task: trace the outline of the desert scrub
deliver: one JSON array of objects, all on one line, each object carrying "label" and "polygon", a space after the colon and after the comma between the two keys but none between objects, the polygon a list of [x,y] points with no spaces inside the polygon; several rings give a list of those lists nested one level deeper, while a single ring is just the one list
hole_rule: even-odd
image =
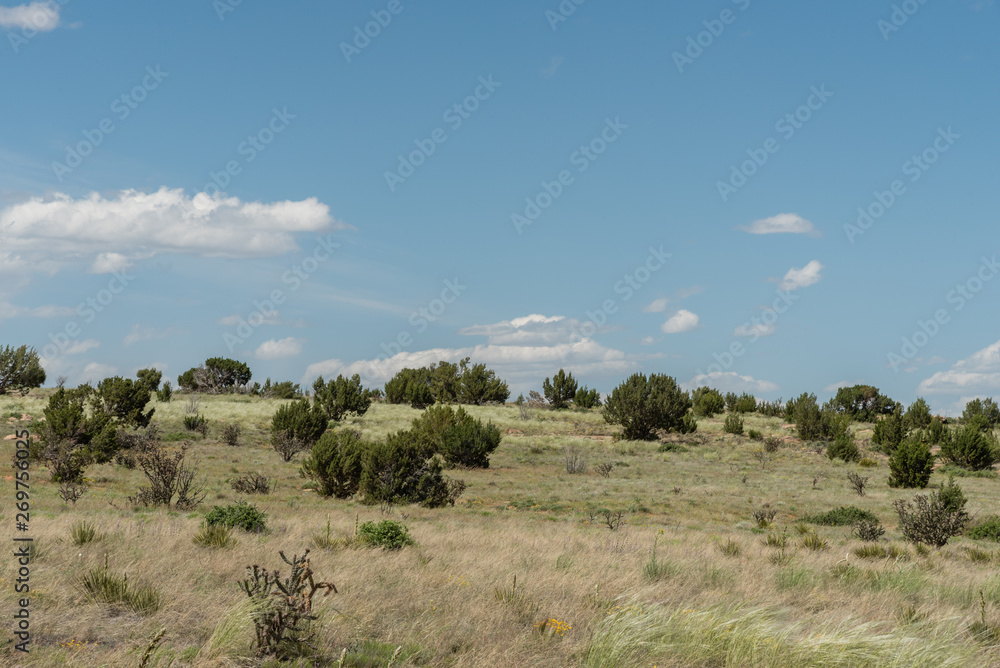
[{"label": "desert scrub", "polygon": [[133,586],[129,583],[127,574],[118,575],[110,572],[106,556],[104,567],[92,569],[82,577],[80,584],[82,588],[93,602],[103,603],[116,607],[120,606],[128,610],[144,616],[152,615],[159,610],[162,604],[162,598],[160,594],[153,586]]},{"label": "desert scrub", "polygon": [[100,540],[104,537],[98,532],[97,527],[90,522],[85,520],[81,520],[71,526],[70,532],[72,540],[75,545],[80,546],[96,541]]},{"label": "desert scrub", "polygon": [[226,506],[215,506],[205,517],[206,526],[212,526],[216,525],[233,528],[239,528],[247,532],[263,532],[266,528],[266,513],[262,512],[255,506],[244,501],[238,501],[237,503]]},{"label": "desert scrub", "polygon": [[878,523],[878,519],[874,514],[869,511],[852,506],[843,506],[827,512],[804,518],[807,522],[820,525],[831,526],[845,526],[852,525],[863,520]]},{"label": "desert scrub", "polygon": [[736,435],[742,435],[744,432],[744,421],[742,417],[734,413],[731,413],[726,416],[723,427],[723,432]]},{"label": "desert scrub", "polygon": [[390,550],[400,549],[406,546],[414,544],[405,525],[393,520],[383,520],[379,522],[364,522],[358,527],[357,536],[359,540],[365,544]]},{"label": "desert scrub", "polygon": [[195,544],[200,546],[221,549],[232,547],[238,542],[232,535],[232,528],[215,523],[215,525],[203,525],[193,538]]}]

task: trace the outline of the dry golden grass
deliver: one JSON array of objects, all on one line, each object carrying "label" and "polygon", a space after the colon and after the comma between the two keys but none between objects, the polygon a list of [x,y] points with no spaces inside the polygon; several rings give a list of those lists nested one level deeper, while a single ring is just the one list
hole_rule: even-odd
[{"label": "dry golden grass", "polygon": [[[877,454],[866,497],[857,497],[845,479],[854,466],[828,460],[774,418],[746,417],[746,427],[782,437],[783,445],[762,467],[751,440],[722,433],[721,420],[702,421],[696,434],[670,438],[674,451],[660,451],[661,443],[614,442],[599,412],[535,411],[531,421],[521,421],[517,407],[471,407],[471,414],[496,423],[506,435],[488,470],[449,472],[470,485],[455,508],[396,507],[390,516],[407,524],[416,545],[392,552],[358,547],[351,539],[356,522],[383,518],[379,508],[319,497],[297,473],[301,456],[286,464],[266,444],[268,420],[281,402],[242,398],[200,397],[200,410],[211,426],[207,439],[182,430],[187,398],[179,394],[170,404],[156,404],[155,419],[167,439],[186,439],[209,493],[203,505],[190,512],[132,509],[124,499],[142,482],[140,473],[109,465],[88,468],[91,490],[73,507],[61,502],[43,467],[32,467],[32,532],[44,554],[31,568],[33,649],[29,660],[0,649],[0,664],[34,666],[136,666],[159,629],[167,629],[148,666],[252,666],[250,613],[236,584],[250,563],[287,571],[277,552],[300,554],[309,547],[316,579],[334,582],[340,592],[317,600],[320,665],[335,666],[346,647],[344,666],[386,666],[401,646],[392,666],[822,666],[1000,666],[1000,652],[968,631],[981,617],[982,599],[988,624],[1000,625],[1000,579],[993,560],[971,559],[969,547],[996,551],[993,544],[961,538],[924,556],[901,543],[891,502],[912,492],[887,488],[885,458]],[[192,540],[210,507],[239,499],[226,482],[235,475],[256,471],[278,479],[274,493],[249,499],[268,513],[269,532],[255,536],[236,531],[236,546],[224,549],[197,546]],[[793,526],[804,516],[852,504],[876,513],[896,548],[887,558],[858,558],[849,527],[809,526],[829,549],[807,550]],[[156,613],[145,616],[90,602],[78,580],[108,558],[109,570],[159,590],[163,603]],[[406,427],[419,411],[376,403],[365,417],[346,421],[372,439]],[[994,513],[1000,479],[960,479],[972,513]],[[22,412],[40,418],[46,391],[25,398],[0,398],[0,416]],[[104,538],[77,547],[69,537],[73,523],[92,522]],[[591,463],[584,475],[566,474],[563,449],[574,445]],[[0,600],[6,611],[13,609],[12,564],[0,564]],[[768,529],[759,529],[750,512],[766,503],[779,511]],[[232,421],[243,426],[242,446],[221,443],[222,425]],[[613,532],[602,522],[600,510],[622,511],[628,523]],[[0,421],[0,438],[32,423]],[[766,536],[788,530],[785,548],[767,544]],[[331,550],[313,547],[330,522]],[[516,595],[499,602],[496,588],[509,588],[516,575]],[[615,464],[608,479],[594,472],[595,464]],[[3,440],[0,455],[10,462],[14,442]],[[4,503],[2,521],[12,525],[11,505]],[[657,569],[648,574],[655,540]],[[3,494],[14,495],[9,475]],[[738,543],[738,554],[720,549]]]}]

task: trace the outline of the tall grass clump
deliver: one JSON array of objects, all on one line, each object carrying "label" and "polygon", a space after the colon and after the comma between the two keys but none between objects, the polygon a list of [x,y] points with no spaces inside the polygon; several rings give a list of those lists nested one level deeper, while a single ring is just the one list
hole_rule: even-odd
[{"label": "tall grass clump", "polygon": [[81,586],[93,601],[121,607],[144,616],[152,615],[159,610],[162,604],[162,596],[153,586],[138,586],[130,585],[127,574],[116,575],[110,571],[106,557],[104,567],[92,569],[83,576],[80,582]]}]

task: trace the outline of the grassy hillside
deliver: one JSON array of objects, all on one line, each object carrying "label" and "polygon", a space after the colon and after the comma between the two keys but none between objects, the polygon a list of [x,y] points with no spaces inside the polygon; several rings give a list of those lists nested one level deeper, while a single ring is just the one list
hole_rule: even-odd
[{"label": "grassy hillside", "polygon": [[[250,563],[288,571],[277,552],[300,554],[309,547],[316,579],[334,582],[339,593],[316,599],[318,660],[301,660],[298,665],[392,666],[977,666],[1000,665],[996,636],[976,631],[978,622],[1000,627],[1000,581],[997,544],[960,537],[938,551],[902,543],[892,502],[915,492],[888,488],[886,458],[867,449],[870,430],[859,429],[861,450],[879,464],[869,469],[828,460],[820,447],[799,441],[780,419],[748,416],[746,426],[781,439],[777,451],[763,457],[760,442],[723,433],[721,418],[700,421],[697,433],[656,442],[616,442],[599,412],[535,410],[524,420],[517,406],[468,408],[472,415],[500,426],[505,438],[487,470],[449,470],[469,485],[455,507],[434,510],[413,506],[386,509],[320,497],[298,473],[301,455],[287,464],[267,445],[267,425],[280,402],[244,397],[197,397],[200,412],[210,421],[206,439],[183,428],[188,398],[177,394],[173,403],[155,403],[155,420],[166,443],[187,447],[208,495],[194,511],[135,509],[125,499],[143,483],[141,472],[109,464],[87,468],[90,490],[74,505],[63,503],[43,466],[32,466],[32,529],[41,551],[31,568],[33,642],[30,658],[2,649],[0,664],[29,666],[138,666],[153,637],[166,629],[147,666],[257,666],[249,648],[253,631],[238,583]],[[235,546],[214,550],[192,542],[208,510],[246,497],[269,515],[265,534],[237,533]],[[130,587],[153,586],[162,600],[154,613],[145,615],[89,600],[80,579],[107,563],[109,573],[127,573]],[[882,552],[862,559],[850,527],[813,525],[803,519],[847,504],[873,512],[887,528]],[[388,517],[406,523],[416,544],[394,552],[358,546],[351,541],[358,523]],[[0,438],[26,427],[35,431],[48,392],[35,390],[30,396],[0,398]],[[371,440],[408,426],[419,410],[376,403],[364,417],[345,422]],[[959,478],[972,514],[996,513],[1000,481],[989,477]],[[233,492],[228,480],[255,471],[276,479],[274,493],[249,497]],[[8,558],[0,566],[3,610],[13,610],[15,566]],[[14,480],[8,468],[1,517],[12,535]],[[98,539],[78,546],[71,537],[73,526],[85,521],[97,527]],[[219,441],[225,423],[242,425],[241,444],[233,447]],[[846,481],[849,470],[871,478],[865,496],[858,496]],[[776,511],[770,527],[760,528],[751,513],[766,506]],[[567,474],[566,456],[586,460],[585,473]],[[9,463],[15,442],[5,439],[0,454]],[[932,487],[946,479],[935,472]]]}]

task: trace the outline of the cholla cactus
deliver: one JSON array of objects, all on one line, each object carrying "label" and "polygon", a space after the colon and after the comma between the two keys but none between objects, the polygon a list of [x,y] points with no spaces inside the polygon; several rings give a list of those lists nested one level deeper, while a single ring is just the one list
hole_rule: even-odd
[{"label": "cholla cactus", "polygon": [[279,571],[269,571],[257,565],[247,567],[248,578],[239,583],[241,589],[259,605],[253,615],[258,655],[294,656],[301,653],[303,646],[315,649],[308,641],[315,635],[307,633],[309,623],[317,618],[312,612],[312,598],[318,590],[326,590],[325,595],[338,590],[332,583],[314,581],[308,558],[309,550],[300,556],[296,555],[290,561],[282,551],[279,556],[291,567],[290,577],[281,580]]}]

